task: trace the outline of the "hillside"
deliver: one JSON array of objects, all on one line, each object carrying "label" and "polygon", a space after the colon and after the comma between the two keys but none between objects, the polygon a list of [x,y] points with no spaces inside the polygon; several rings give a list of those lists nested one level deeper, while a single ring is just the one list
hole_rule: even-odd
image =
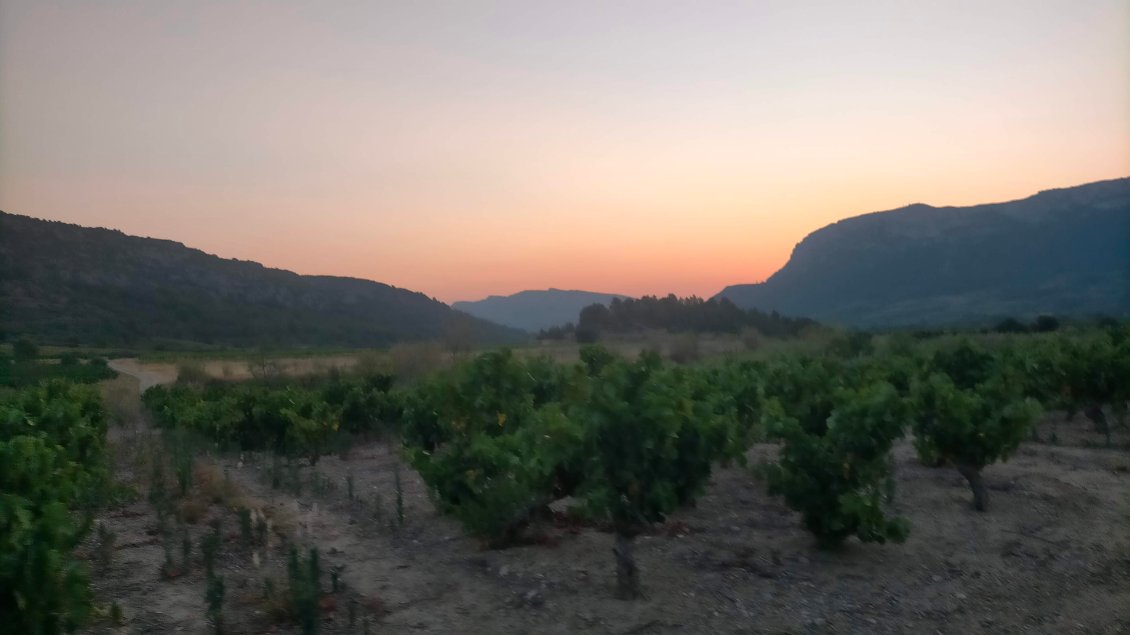
[{"label": "hillside", "polygon": [[195,343],[230,346],[382,346],[398,341],[441,337],[448,332],[473,333],[481,343],[519,339],[521,333],[465,315],[422,294],[367,280],[326,276],[305,276],[252,262],[221,258],[171,241],[129,236],[118,231],[42,220],[0,212],[0,330],[49,342],[80,342],[85,344],[136,345]]},{"label": "hillside", "polygon": [[1130,177],[1043,192],[1022,200],[965,207],[933,207],[921,204],[845,219],[810,234],[794,250],[788,264],[763,283],[732,285],[718,293],[743,307],[810,317],[821,321],[856,326],[930,325],[985,321],[1006,316],[1028,317],[1043,313],[1070,316],[1130,314]]},{"label": "hillside", "polygon": [[623,299],[627,296],[574,290],[551,289],[545,290],[527,290],[508,296],[491,296],[478,301],[455,302],[452,306],[456,309],[486,320],[532,332],[577,321],[581,310],[585,307],[594,304],[608,305],[615,298]]}]

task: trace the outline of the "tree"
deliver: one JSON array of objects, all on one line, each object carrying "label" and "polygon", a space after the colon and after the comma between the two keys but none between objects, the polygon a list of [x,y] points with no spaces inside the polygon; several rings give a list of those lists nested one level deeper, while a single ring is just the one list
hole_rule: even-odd
[{"label": "tree", "polygon": [[979,511],[988,510],[988,491],[983,482],[982,471],[985,466],[1008,458],[1028,433],[1039,409],[1034,401],[1023,398],[1020,386],[1005,374],[969,388],[959,387],[949,376],[939,373],[934,373],[912,385],[911,393],[914,412],[917,416],[914,423],[915,443],[920,455],[935,456],[952,463],[969,484],[973,495],[974,508]]},{"label": "tree", "polygon": [[[593,343],[599,339],[601,331],[607,329],[611,322],[611,313],[608,307],[602,304],[596,303],[582,309],[575,330],[576,340],[580,343]],[[614,299],[614,303],[619,300]]]}]

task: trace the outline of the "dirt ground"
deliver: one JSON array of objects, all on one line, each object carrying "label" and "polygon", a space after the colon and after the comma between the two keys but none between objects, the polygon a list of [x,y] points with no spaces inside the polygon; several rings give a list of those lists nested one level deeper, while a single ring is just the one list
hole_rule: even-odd
[{"label": "dirt ground", "polygon": [[[223,517],[225,540],[217,566],[227,585],[224,610],[227,633],[297,633],[298,627],[275,612],[263,592],[265,577],[284,588],[287,545],[318,546],[329,592],[331,568],[340,567],[341,591],[326,597],[321,632],[556,633],[1129,633],[1130,621],[1130,433],[1118,431],[1109,450],[1083,417],[1065,424],[1060,413],[1046,417],[1038,432],[1045,442],[1024,444],[1011,460],[985,469],[991,497],[989,513],[973,512],[967,487],[954,469],[922,467],[907,442],[896,448],[898,490],[893,510],[909,519],[913,530],[904,545],[867,545],[851,542],[840,552],[820,552],[795,515],[743,467],[719,469],[697,507],[676,514],[653,534],[638,537],[636,551],[646,598],[632,603],[613,599],[612,535],[592,529],[549,528],[545,544],[486,551],[451,520],[437,514],[421,481],[385,443],[357,445],[344,457],[325,457],[314,467],[279,468],[266,456],[217,456],[203,461],[228,494],[216,494],[188,531],[203,537],[212,518]],[[102,518],[117,536],[112,564],[94,577],[97,600],[119,602],[126,616],[123,626],[100,624],[89,632],[156,633],[206,633],[204,576],[199,565],[172,580],[158,574],[165,551],[152,506],[143,500],[110,511]],[[136,455],[153,442],[153,433],[142,423],[115,430],[122,479],[138,477]],[[252,548],[240,544],[235,506],[255,507],[272,519],[271,544]],[[396,473],[402,478],[403,526],[396,521]],[[752,462],[772,455],[771,445],[751,449]],[[1054,426],[1058,444],[1047,442]]]}]

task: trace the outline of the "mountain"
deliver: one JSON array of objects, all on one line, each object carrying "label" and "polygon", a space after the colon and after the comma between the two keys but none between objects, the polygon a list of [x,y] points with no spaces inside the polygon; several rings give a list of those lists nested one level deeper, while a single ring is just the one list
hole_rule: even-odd
[{"label": "mountain", "polygon": [[301,275],[252,262],[220,258],[172,241],[130,236],[115,230],[86,227],[0,212],[0,329],[11,335],[27,335],[42,341],[129,346],[188,343],[233,346],[329,346],[360,347],[383,346],[397,341],[437,338],[453,333],[485,343],[523,339],[520,332],[468,316],[420,293],[355,278]]},{"label": "mountain", "polygon": [[1006,316],[1027,317],[1042,314],[1073,316],[1130,314],[1130,177],[1041,192],[1023,200],[966,207],[933,207],[922,204],[849,218],[815,231],[797,245],[786,265],[763,283],[728,286],[718,294],[743,307],[810,317],[820,321],[860,327],[929,325],[982,322]]},{"label": "mountain", "polygon": [[572,290],[551,289],[545,290],[529,290],[506,296],[490,296],[482,300],[457,302],[451,306],[456,309],[486,320],[532,332],[577,321],[581,309],[592,304],[608,304],[615,298],[623,299],[628,296]]}]

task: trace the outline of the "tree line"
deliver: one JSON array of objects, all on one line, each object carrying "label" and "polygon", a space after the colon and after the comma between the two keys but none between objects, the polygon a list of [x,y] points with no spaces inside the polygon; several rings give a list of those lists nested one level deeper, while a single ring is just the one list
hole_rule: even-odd
[{"label": "tree line", "polygon": [[811,319],[782,316],[775,311],[765,312],[755,309],[742,309],[726,298],[703,299],[695,296],[681,298],[673,294],[665,296],[644,296],[640,298],[614,299],[607,305],[596,303],[582,309],[576,323],[542,330],[538,335],[539,339],[566,339],[572,337],[583,343],[595,342],[606,334],[653,330],[704,333],[737,333],[745,329],[754,329],[764,335],[772,337],[793,337],[807,327],[816,326],[816,322]]}]

